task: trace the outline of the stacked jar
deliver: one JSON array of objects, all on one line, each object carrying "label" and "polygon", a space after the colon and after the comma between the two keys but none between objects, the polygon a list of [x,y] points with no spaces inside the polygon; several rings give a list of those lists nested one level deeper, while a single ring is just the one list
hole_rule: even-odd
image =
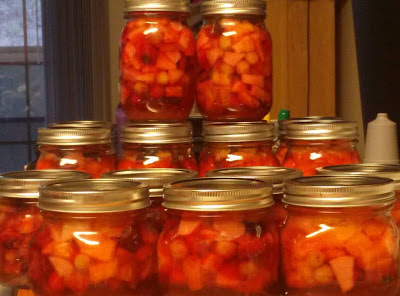
[{"label": "stacked jar", "polygon": [[188,0],[152,0],[125,0],[125,14],[126,24],[121,36],[120,49],[120,92],[121,104],[126,114],[130,120],[186,120],[190,114],[194,101],[195,49],[195,39],[186,22],[190,12],[190,5]]},{"label": "stacked jar", "polygon": [[285,183],[283,202],[287,204],[288,216],[281,233],[282,259],[282,271],[285,287],[285,295],[306,295],[313,296],[324,295],[328,296],[349,295],[375,296],[380,295],[396,295],[397,291],[398,261],[398,244],[399,236],[396,225],[390,213],[394,200],[393,181],[385,178],[361,177],[318,176],[313,177],[294,179]]},{"label": "stacked jar", "polygon": [[357,123],[348,121],[336,121],[328,123],[316,123],[312,122],[287,124],[285,137],[288,142],[288,150],[283,163],[284,167],[294,168],[302,171],[304,176],[316,175],[316,168],[330,165],[351,164],[360,163],[360,157],[357,151],[356,146],[358,140]]},{"label": "stacked jar", "polygon": [[123,128],[122,136],[121,140],[122,144],[122,155],[118,165],[119,169],[168,168],[182,168],[197,171],[197,164],[192,147],[192,132],[190,122],[161,123],[149,122],[138,122],[130,124]]},{"label": "stacked jar", "polygon": [[144,169],[124,170],[107,173],[102,176],[102,178],[115,179],[132,180],[130,181],[143,182],[149,186],[150,198],[151,205],[149,209],[149,217],[152,222],[160,233],[166,221],[166,218],[163,207],[160,205],[163,201],[163,186],[170,183],[188,179],[196,178],[198,172],[184,169],[164,168],[159,169],[155,168],[151,169]]},{"label": "stacked jar", "polygon": [[208,120],[217,121],[255,121],[262,120],[270,111],[272,104],[272,43],[270,35],[265,26],[266,4],[265,0],[206,0],[201,3],[201,8],[204,24],[198,35],[197,44],[197,64],[198,68],[197,87],[197,105],[201,114]]},{"label": "stacked jar", "polygon": [[278,120],[278,139],[276,155],[281,165],[283,165],[284,159],[286,155],[288,148],[288,141],[286,138],[287,126],[294,123],[305,123],[309,122],[318,123],[329,123],[341,121],[343,119],[336,117],[309,116],[311,117],[292,118],[284,120]]},{"label": "stacked jar", "polygon": [[207,173],[207,177],[227,177],[231,178],[234,177],[260,180],[272,185],[273,187],[272,193],[273,191],[274,204],[272,207],[272,211],[275,222],[280,227],[282,226],[286,218],[286,211],[282,202],[283,194],[283,186],[284,182],[290,180],[301,177],[302,173],[299,171],[294,169],[278,167],[248,167],[246,168],[233,168],[221,169],[217,170]]},{"label": "stacked jar", "polygon": [[99,178],[103,173],[116,170],[117,158],[112,141],[111,130],[104,128],[42,128],[38,130],[38,148],[40,155],[35,168],[39,170],[46,169],[65,169],[82,171],[91,174],[93,178]]},{"label": "stacked jar", "polygon": [[203,128],[205,145],[201,153],[199,163],[199,176],[202,177],[206,176],[207,172],[223,168],[258,166],[280,166],[273,150],[274,140],[274,126],[264,121],[257,122],[239,122],[235,123],[213,122],[205,122]]},{"label": "stacked jar", "polygon": [[233,178],[205,178],[176,182],[165,186],[164,194],[165,201],[163,205],[166,209],[168,219],[159,240],[158,247],[159,281],[162,287],[162,295],[209,295],[222,296],[229,295],[233,296],[256,295],[278,295],[277,291],[279,267],[279,237],[277,228],[270,214],[270,208],[273,204],[271,193],[271,187],[262,181]]},{"label": "stacked jar", "polygon": [[147,185],[133,181],[98,179],[94,180],[54,183],[40,189],[39,204],[43,218],[43,224],[39,231],[34,234],[31,241],[29,267],[29,279],[34,293],[43,296],[68,295],[119,295],[123,296],[134,295],[159,295],[156,273],[157,269],[156,247],[158,234],[149,222],[146,215],[147,209],[150,204]]},{"label": "stacked jar", "polygon": [[59,170],[33,171],[25,171],[5,173],[0,175],[0,277],[0,284],[17,288],[29,288],[27,277],[29,241],[33,233],[41,226],[42,220],[37,205],[39,192],[38,187],[52,182],[83,179],[89,179],[90,175],[82,172]]}]

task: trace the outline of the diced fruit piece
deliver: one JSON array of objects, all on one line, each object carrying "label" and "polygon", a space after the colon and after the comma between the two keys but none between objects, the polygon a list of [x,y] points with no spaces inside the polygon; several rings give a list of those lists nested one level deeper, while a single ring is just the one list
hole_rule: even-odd
[{"label": "diced fruit piece", "polygon": [[79,254],[75,257],[74,262],[75,268],[78,270],[85,271],[87,270],[89,266],[90,259],[87,255],[81,254]]},{"label": "diced fruit piece", "polygon": [[344,257],[339,257],[331,260],[329,263],[343,293],[345,293],[351,290],[354,286],[354,264],[355,262],[354,257],[348,256],[342,256]]},{"label": "diced fruit piece", "polygon": [[250,52],[245,55],[246,60],[252,65],[256,64],[258,62],[259,58],[257,54],[258,53],[252,52]]},{"label": "diced fruit piece", "polygon": [[220,237],[223,239],[232,240],[243,235],[245,232],[245,225],[242,223],[238,221],[230,220],[215,220],[213,224],[213,228],[218,231],[220,232]]},{"label": "diced fruit piece", "polygon": [[61,258],[55,257],[49,257],[49,260],[57,273],[60,277],[67,277],[71,275],[74,271],[74,268],[70,261]]},{"label": "diced fruit piece", "polygon": [[138,81],[140,81],[146,83],[153,83],[155,79],[155,74],[153,73],[142,73],[144,74],[139,74],[135,75],[135,79]]},{"label": "diced fruit piece", "polygon": [[235,92],[245,92],[247,91],[247,87],[246,86],[243,82],[239,81],[237,81],[233,84],[232,89],[232,91]]},{"label": "diced fruit piece", "polygon": [[165,93],[166,97],[178,97],[178,98],[183,96],[183,88],[179,86],[170,86],[165,88]]},{"label": "diced fruit piece", "polygon": [[63,290],[64,288],[64,284],[63,280],[57,273],[53,272],[50,276],[48,282],[48,284],[50,291],[54,292],[58,292]]},{"label": "diced fruit piece", "polygon": [[167,73],[163,71],[157,74],[157,83],[163,85],[167,85],[169,80],[169,77]]},{"label": "diced fruit piece", "polygon": [[236,72],[239,74],[245,74],[249,73],[250,69],[250,64],[247,62],[243,60],[239,62],[236,66]]},{"label": "diced fruit piece", "polygon": [[179,61],[181,59],[182,55],[179,51],[169,51],[165,52],[166,56],[176,65]]},{"label": "diced fruit piece", "polygon": [[180,222],[178,230],[178,235],[189,235],[195,231],[200,224],[200,221],[196,220],[190,220],[182,219]]},{"label": "diced fruit piece", "polygon": [[223,62],[229,65],[234,67],[242,60],[245,55],[241,53],[227,52],[224,53]]},{"label": "diced fruit piece", "polygon": [[182,70],[176,69],[178,70],[169,70],[168,72],[169,82],[170,84],[174,84],[178,82],[183,77],[184,73]]},{"label": "diced fruit piece", "polygon": [[90,281],[95,284],[97,284],[107,280],[113,277],[117,269],[117,260],[111,260],[113,261],[106,262],[102,262],[91,264],[89,267],[89,273]]},{"label": "diced fruit piece", "polygon": [[237,264],[228,264],[226,265],[221,267],[218,273],[217,272],[216,283],[217,285],[223,288],[227,288],[236,289],[241,285],[241,281],[240,279],[239,272]]},{"label": "diced fruit piece", "polygon": [[232,46],[235,52],[240,53],[244,53],[251,52],[255,50],[255,46],[254,46],[252,38],[248,37],[250,36],[246,36],[242,38],[237,43]]},{"label": "diced fruit piece", "polygon": [[248,107],[251,108],[258,108],[259,106],[259,101],[246,92],[239,92],[238,96],[239,96],[240,101]]},{"label": "diced fruit piece", "polygon": [[247,74],[243,74],[241,77],[243,82],[250,85],[254,85],[259,87],[262,88],[264,87],[264,77],[261,75],[255,75]]},{"label": "diced fruit piece", "polygon": [[158,57],[156,64],[157,68],[163,69],[166,70],[171,70],[176,69],[176,64],[170,60],[166,54],[161,52]]},{"label": "diced fruit piece", "polygon": [[191,291],[197,291],[202,289],[206,283],[205,282],[204,275],[202,270],[202,266],[201,259],[198,258],[194,256],[190,256],[185,259],[183,263],[183,272],[184,272],[187,283],[188,286]]},{"label": "diced fruit piece", "polygon": [[240,263],[239,269],[241,274],[247,278],[254,278],[257,274],[259,270],[255,262],[251,261],[248,261]]},{"label": "diced fruit piece", "polygon": [[325,264],[315,269],[314,273],[314,277],[317,282],[321,284],[328,284],[334,281],[334,275],[330,266],[326,264]]},{"label": "diced fruit piece", "polygon": [[172,257],[176,260],[178,260],[182,259],[187,256],[188,252],[188,249],[184,240],[182,239],[176,238],[178,239],[174,239],[170,244],[170,248]]},{"label": "diced fruit piece", "polygon": [[102,261],[109,261],[113,258],[115,253],[116,243],[114,240],[110,239],[106,239],[104,238],[100,240],[96,241],[90,236],[89,235],[86,239],[91,240],[92,244],[89,244],[83,241],[77,240],[80,250],[81,253],[87,255],[92,258],[95,259]]},{"label": "diced fruit piece", "polygon": [[215,247],[215,253],[227,259],[232,258],[236,253],[236,248],[237,248],[235,243],[231,241],[217,241]]},{"label": "diced fruit piece", "polygon": [[262,98],[264,95],[264,90],[261,88],[255,85],[252,85],[251,89],[250,90],[250,95],[251,95],[257,98]]},{"label": "diced fruit piece", "polygon": [[225,51],[229,49],[231,46],[231,38],[228,36],[224,36],[222,35],[219,40],[219,44],[221,49]]},{"label": "diced fruit piece", "polygon": [[208,50],[206,54],[208,61],[210,65],[214,65],[218,59],[222,57],[224,53],[223,50],[222,50],[218,48],[215,48]]},{"label": "diced fruit piece", "polygon": [[159,99],[164,97],[165,93],[165,88],[163,86],[159,85],[153,85],[151,88],[150,94],[152,98]]}]

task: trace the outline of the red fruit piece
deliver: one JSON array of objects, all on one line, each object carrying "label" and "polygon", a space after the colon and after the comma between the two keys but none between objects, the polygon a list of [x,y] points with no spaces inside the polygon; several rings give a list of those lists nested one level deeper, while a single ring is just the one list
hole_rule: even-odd
[{"label": "red fruit piece", "polygon": [[254,46],[252,38],[248,37],[250,36],[246,36],[242,38],[237,43],[232,46],[235,52],[240,53],[244,53],[251,52],[255,50],[255,46]]},{"label": "red fruit piece", "polygon": [[183,88],[179,86],[172,86],[170,87],[166,87],[165,92],[166,97],[175,97],[179,98],[183,96]]},{"label": "red fruit piece", "polygon": [[164,53],[160,53],[157,60],[156,64],[157,68],[163,69],[166,70],[171,70],[176,69],[176,63],[175,63]]},{"label": "red fruit piece", "polygon": [[263,88],[264,86],[264,76],[260,75],[243,74],[241,77],[243,82],[247,84],[258,86],[258,87]]},{"label": "red fruit piece", "polygon": [[245,55],[246,54],[241,53],[225,52],[224,55],[223,59],[224,63],[225,63],[233,67],[234,67],[242,60]]},{"label": "red fruit piece", "polygon": [[220,287],[224,288],[237,289],[239,288],[241,284],[239,272],[237,264],[226,264],[220,268],[216,278],[216,284]]},{"label": "red fruit piece", "polygon": [[235,256],[237,247],[236,248],[236,243],[235,243],[231,241],[217,241],[215,247],[215,253],[220,256],[221,256],[226,259],[233,258],[231,257]]},{"label": "red fruit piece", "polygon": [[179,61],[181,59],[182,55],[179,51],[169,51],[165,52],[166,56],[176,65]]},{"label": "red fruit piece", "polygon": [[208,50],[206,53],[207,58],[210,65],[214,65],[218,59],[222,57],[224,53],[223,50],[222,50],[218,48],[215,48]]},{"label": "red fruit piece", "polygon": [[102,262],[91,264],[89,268],[89,274],[90,282],[94,284],[97,284],[105,281],[113,277],[117,269],[117,260],[111,260],[113,261],[106,262]]},{"label": "red fruit piece", "polygon": [[63,280],[57,273],[53,272],[50,276],[48,282],[48,286],[51,292],[59,292],[63,290],[64,288],[64,282]]},{"label": "red fruit piece", "polygon": [[168,73],[169,82],[170,84],[174,84],[178,82],[183,77],[184,73],[182,70],[176,69],[178,70],[169,70]]},{"label": "red fruit piece", "polygon": [[185,277],[188,286],[191,291],[197,291],[202,289],[205,285],[205,281],[203,272],[201,259],[198,258],[194,256],[190,256],[183,261],[183,270]]}]

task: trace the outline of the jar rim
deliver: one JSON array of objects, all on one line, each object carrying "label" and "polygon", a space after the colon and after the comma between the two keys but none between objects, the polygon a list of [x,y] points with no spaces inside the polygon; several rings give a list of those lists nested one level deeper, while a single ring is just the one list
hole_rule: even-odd
[{"label": "jar rim", "polygon": [[338,117],[332,117],[326,116],[328,117],[322,116],[310,116],[308,117],[298,117],[281,120],[278,121],[278,126],[279,136],[283,137],[285,136],[287,132],[287,128],[290,124],[297,123],[330,123],[341,122],[345,121],[342,118]]},{"label": "jar rim", "polygon": [[203,178],[193,179],[175,182],[164,186],[164,199],[163,206],[168,209],[195,211],[231,211],[248,210],[264,208],[272,206],[274,203],[272,196],[272,187],[266,183],[260,180],[233,178]]},{"label": "jar rim", "polygon": [[285,138],[289,140],[324,140],[347,139],[358,139],[358,126],[356,122],[350,121],[335,121],[337,122],[320,123],[322,122],[317,123],[313,122],[294,123],[287,125]]},{"label": "jar rim", "polygon": [[89,128],[38,128],[38,137],[37,144],[40,145],[68,146],[93,145],[98,144],[112,144],[111,129],[101,128],[93,128],[87,127]]},{"label": "jar rim", "polygon": [[188,0],[124,0],[124,13],[135,12],[181,12],[190,13],[190,4]]},{"label": "jar rim", "polygon": [[236,15],[240,14],[249,15],[257,15],[266,16],[267,4],[265,0],[204,0],[201,4],[201,13],[203,16],[208,15],[215,15],[222,14],[229,15],[231,14]]},{"label": "jar rim", "polygon": [[102,128],[113,129],[114,125],[112,122],[102,121],[94,121],[84,120],[82,121],[63,121],[55,123],[50,124],[49,123],[48,128],[62,128],[60,129],[67,128],[65,129],[72,128]]},{"label": "jar rim", "polygon": [[304,177],[286,181],[284,185],[284,196],[282,201],[288,205],[292,205],[308,207],[331,208],[364,207],[369,206],[386,205],[391,204],[395,201],[394,192],[394,183],[391,179],[365,176],[312,176],[310,177]]},{"label": "jar rim", "polygon": [[38,205],[40,209],[52,212],[75,213],[103,213],[124,212],[146,208],[150,205],[148,189],[147,185],[139,182],[135,182],[127,180],[103,179],[89,179],[91,180],[79,181],[56,182],[39,187],[39,201]]},{"label": "jar rim", "polygon": [[40,186],[59,181],[67,181],[76,180],[91,179],[91,175],[84,172],[71,170],[64,170],[50,169],[48,170],[40,170],[18,171],[0,174],[0,196],[3,197],[27,199],[37,199],[39,196],[39,186]]}]

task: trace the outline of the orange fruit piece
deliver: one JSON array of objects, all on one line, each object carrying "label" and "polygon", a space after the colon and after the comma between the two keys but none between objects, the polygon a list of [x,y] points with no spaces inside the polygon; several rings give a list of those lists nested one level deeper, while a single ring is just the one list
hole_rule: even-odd
[{"label": "orange fruit piece", "polygon": [[329,263],[336,278],[343,293],[345,293],[351,290],[354,286],[354,265],[355,261],[354,257],[348,256],[341,256],[343,257],[338,257],[329,261]]}]

